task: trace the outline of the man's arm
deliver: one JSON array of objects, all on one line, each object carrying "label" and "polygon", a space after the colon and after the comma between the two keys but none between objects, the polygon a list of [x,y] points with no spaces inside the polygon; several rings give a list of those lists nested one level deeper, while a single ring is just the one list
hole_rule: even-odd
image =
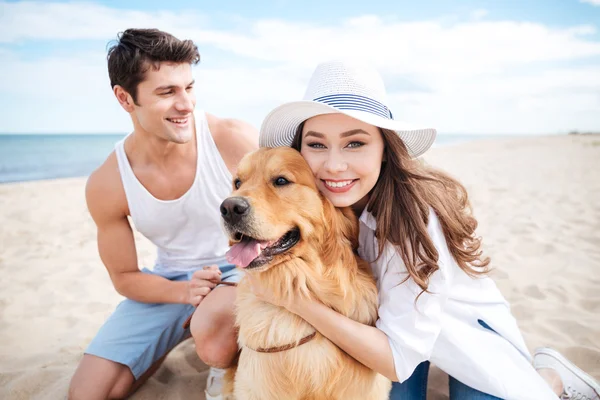
[{"label": "man's arm", "polygon": [[236,169],[239,162],[247,153],[257,150],[259,146],[258,141],[259,134],[258,130],[246,122],[234,119],[221,119],[207,113],[207,118],[213,138],[222,157],[231,173],[235,174]]},{"label": "man's arm", "polygon": [[134,236],[127,217],[127,204],[124,191],[120,181],[114,155],[111,155],[105,164],[92,174],[88,180],[86,187],[86,200],[89,211],[97,227],[97,238],[100,257],[106,267],[113,284],[118,293],[132,300],[149,303],[190,303],[188,282],[174,282],[159,276],[143,273],[138,269],[137,255]]}]

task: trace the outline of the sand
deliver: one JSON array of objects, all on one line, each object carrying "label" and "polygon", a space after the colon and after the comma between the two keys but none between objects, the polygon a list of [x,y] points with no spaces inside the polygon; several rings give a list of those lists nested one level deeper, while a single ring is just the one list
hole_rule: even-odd
[{"label": "sand", "polygon": [[[484,249],[491,256],[495,280],[512,307],[530,349],[544,345],[556,348],[595,378],[600,380],[600,136],[573,135],[518,139],[493,139],[435,148],[425,155],[427,162],[441,167],[460,179],[468,188],[480,224],[478,232],[484,239]],[[87,212],[84,197],[85,178],[0,185],[0,399],[65,399],[70,378],[86,345],[122,298],[115,291],[97,254],[94,225]],[[207,368],[196,356],[190,340],[173,350],[159,371],[131,398],[136,399],[202,399]],[[445,399],[447,377],[434,369],[430,375],[430,399]],[[143,237],[136,236],[141,266],[152,266],[155,250]]]}]

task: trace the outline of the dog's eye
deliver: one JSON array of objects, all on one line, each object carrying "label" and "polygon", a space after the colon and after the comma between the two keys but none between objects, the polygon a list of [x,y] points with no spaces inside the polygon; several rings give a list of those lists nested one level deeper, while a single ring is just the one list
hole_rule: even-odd
[{"label": "dog's eye", "polygon": [[274,180],[274,184],[277,186],[282,186],[286,185],[290,183],[286,178],[282,177],[278,177]]},{"label": "dog's eye", "polygon": [[234,185],[236,189],[239,189],[241,185],[241,183],[242,183],[240,179],[237,179],[234,181]]}]

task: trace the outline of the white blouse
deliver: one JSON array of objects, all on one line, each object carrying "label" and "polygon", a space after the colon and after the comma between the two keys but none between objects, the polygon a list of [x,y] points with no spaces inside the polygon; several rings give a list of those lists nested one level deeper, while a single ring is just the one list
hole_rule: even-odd
[{"label": "white blouse", "polygon": [[[374,262],[378,254],[378,244],[375,236],[376,220],[366,209],[360,218],[359,255],[371,263],[379,292],[379,319],[375,325],[387,335],[392,350],[397,378],[401,383],[409,378],[419,363],[428,360],[459,381],[480,391],[505,399],[556,399],[557,397],[531,365],[531,357],[509,306],[492,279],[488,277],[472,278],[459,267],[450,253],[439,221],[434,211],[430,210],[428,232],[439,254],[439,269],[430,278],[429,291],[422,294],[415,305],[415,299],[422,289],[411,279],[401,284],[407,273],[404,262],[391,244],[387,244],[381,257]],[[482,323],[490,327],[493,331],[484,327]]]}]

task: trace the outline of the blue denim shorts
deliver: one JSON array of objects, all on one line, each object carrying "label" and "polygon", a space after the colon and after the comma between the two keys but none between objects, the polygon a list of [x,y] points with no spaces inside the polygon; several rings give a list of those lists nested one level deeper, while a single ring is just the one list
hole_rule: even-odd
[{"label": "blue denim shorts", "polygon": [[[183,340],[190,336],[189,330],[182,327],[183,323],[194,311],[194,306],[187,304],[166,304],[144,303],[126,299],[120,303],[95,336],[84,353],[92,355],[125,365],[129,367],[136,380],[156,362]],[[221,280],[228,282],[239,282],[243,273],[232,265],[223,265],[219,267],[222,273]],[[174,281],[185,281],[190,279],[193,272],[159,273],[144,269],[143,272],[158,275]]]}]

